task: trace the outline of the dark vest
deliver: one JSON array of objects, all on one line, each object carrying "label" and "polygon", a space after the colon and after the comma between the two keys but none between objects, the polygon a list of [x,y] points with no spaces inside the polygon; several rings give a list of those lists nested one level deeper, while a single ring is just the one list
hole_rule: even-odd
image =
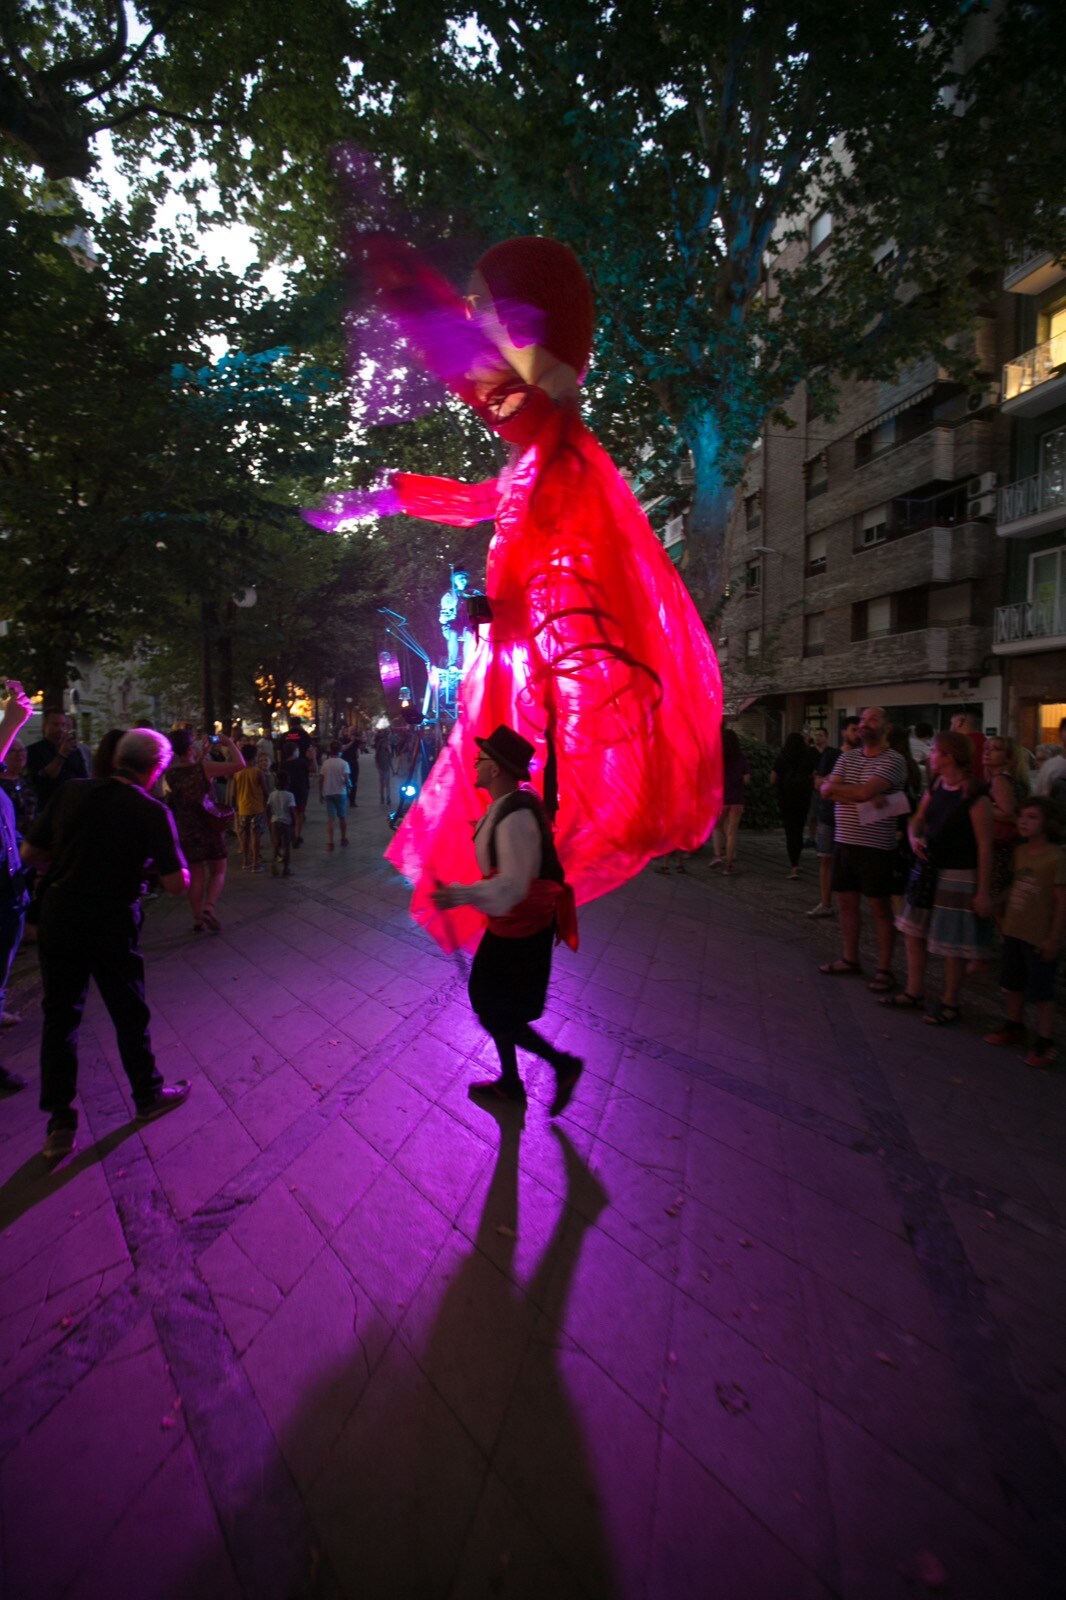
[{"label": "dark vest", "polygon": [[551,829],[542,801],[532,790],[520,789],[507,796],[501,803],[495,819],[488,847],[490,866],[494,871],[498,866],[495,837],[496,829],[504,818],[519,810],[528,810],[532,812],[538,824],[541,836],[542,848],[540,868],[536,877],[561,884],[565,882],[565,875],[554,845]]}]

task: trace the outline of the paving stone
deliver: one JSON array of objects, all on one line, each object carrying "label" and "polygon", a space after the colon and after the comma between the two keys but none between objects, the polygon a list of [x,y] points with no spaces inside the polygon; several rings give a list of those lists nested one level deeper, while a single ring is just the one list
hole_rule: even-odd
[{"label": "paving stone", "polygon": [[342,1118],[337,1118],[291,1163],[283,1175],[291,1193],[322,1233],[328,1238],[343,1221],[383,1168],[384,1158]]},{"label": "paving stone", "polygon": [[287,1295],[303,1275],[314,1258],[323,1247],[322,1237],[290,1192],[287,1184],[280,1179],[272,1184],[248,1207],[243,1210],[230,1231],[230,1237],[260,1272],[276,1285],[282,1296]]},{"label": "paving stone", "polygon": [[332,1240],[333,1249],[391,1326],[397,1326],[452,1227],[450,1221],[406,1178],[388,1166],[355,1206]]},{"label": "paving stone", "polygon": [[345,1595],[437,1595],[448,1592],[484,1483],[486,1462],[459,1421],[423,1377],[412,1357],[394,1340],[332,1451],[329,1466],[309,1492],[310,1507],[328,1557]]},{"label": "paving stone", "polygon": [[[167,1373],[161,1350],[156,1345],[94,1368],[5,1459],[2,1472],[6,1583],[11,1596],[57,1595],[74,1581],[119,1519],[124,1516],[184,1434],[180,1412],[174,1412],[175,1388]],[[175,1425],[163,1428],[162,1417],[168,1417]]]},{"label": "paving stone", "polygon": [[911,1600],[917,1590],[916,1561],[921,1551],[929,1551],[946,1571],[949,1592],[964,1595],[970,1600],[1004,1600],[1005,1596],[1047,1593],[1026,1552],[1001,1537],[984,1519],[963,1509],[916,1470],[824,1402],[819,1403],[819,1418],[827,1463],[828,1482],[836,1514],[842,1592],[869,1600]]},{"label": "paving stone", "polygon": [[386,1069],[359,1094],[352,1097],[345,1112],[346,1118],[358,1132],[386,1158],[392,1158],[431,1108],[431,1101],[407,1081]]},{"label": "paving stone", "polygon": [[825,1583],[668,1434],[663,1436],[647,1596],[649,1600],[707,1600],[711,1596],[740,1600],[766,1600],[779,1596],[794,1600],[834,1600],[839,1591]]},{"label": "paving stone", "polygon": [[[201,1127],[195,1130],[156,1163],[156,1170],[177,1216],[184,1219],[215,1194],[258,1153],[258,1148],[231,1110],[224,1110]],[[180,1109],[172,1114],[179,1119],[183,1113]]]},{"label": "paving stone", "polygon": [[672,1362],[665,1381],[664,1426],[669,1433],[809,1567],[820,1573],[833,1570],[833,1522],[817,1428],[816,1397],[809,1388],[720,1321],[709,1322],[696,1302],[680,1295],[676,1300],[671,1342]]}]

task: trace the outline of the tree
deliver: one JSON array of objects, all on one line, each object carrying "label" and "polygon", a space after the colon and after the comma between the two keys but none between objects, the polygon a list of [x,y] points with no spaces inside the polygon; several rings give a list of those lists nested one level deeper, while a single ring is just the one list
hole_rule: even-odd
[{"label": "tree", "polygon": [[[1064,142],[1063,103],[1045,63],[1049,7],[1007,4],[997,34],[988,18],[976,17],[987,51],[970,67],[967,9],[950,0],[885,7],[828,0],[750,5],[724,0],[701,9],[698,28],[683,0],[616,6],[595,0],[488,0],[455,8],[425,5],[413,26],[409,2],[380,0],[371,11],[394,84],[374,127],[381,145],[403,165],[414,201],[432,207],[459,193],[487,230],[552,232],[572,243],[592,275],[601,317],[591,387],[601,430],[631,457],[666,425],[694,461],[690,582],[709,608],[723,588],[719,554],[733,488],[745,455],[764,422],[804,379],[824,407],[841,373],[890,380],[902,362],[928,352],[962,377],[967,362],[952,340],[969,323],[1008,241],[1066,244],[1057,201]],[[835,219],[830,248],[807,254],[804,219],[814,209]]]}]

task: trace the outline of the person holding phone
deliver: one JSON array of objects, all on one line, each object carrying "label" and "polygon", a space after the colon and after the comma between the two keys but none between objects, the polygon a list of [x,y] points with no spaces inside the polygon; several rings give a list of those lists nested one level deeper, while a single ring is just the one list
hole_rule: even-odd
[{"label": "person holding phone", "polygon": [[71,779],[87,779],[90,774],[66,713],[60,708],[52,707],[45,710],[43,718],[43,737],[27,749],[27,773],[36,793],[39,812],[43,810],[56,792]]}]

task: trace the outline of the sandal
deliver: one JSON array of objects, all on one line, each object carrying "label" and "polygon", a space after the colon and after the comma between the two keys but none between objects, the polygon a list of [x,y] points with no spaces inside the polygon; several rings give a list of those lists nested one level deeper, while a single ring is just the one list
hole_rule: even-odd
[{"label": "sandal", "polygon": [[200,933],[204,930],[204,925],[203,921],[194,921],[192,928],[193,933]]},{"label": "sandal", "polygon": [[877,969],[873,981],[867,985],[870,992],[880,995],[888,995],[896,989],[896,981],[892,972],[888,969]]},{"label": "sandal", "polygon": [[214,931],[221,931],[222,926],[216,916],[213,907],[204,906],[202,914],[203,922]]},{"label": "sandal", "polygon": [[903,990],[896,993],[886,993],[881,995],[878,1002],[881,1006],[896,1010],[915,1010],[924,1008],[924,997],[916,997]]},{"label": "sandal", "polygon": [[818,968],[821,974],[831,976],[862,975],[862,968],[859,962],[850,961],[844,958],[823,964]]},{"label": "sandal", "polygon": [[962,1016],[961,1008],[938,1002],[932,1011],[923,1014],[923,1022],[935,1026],[948,1026],[956,1024]]}]

